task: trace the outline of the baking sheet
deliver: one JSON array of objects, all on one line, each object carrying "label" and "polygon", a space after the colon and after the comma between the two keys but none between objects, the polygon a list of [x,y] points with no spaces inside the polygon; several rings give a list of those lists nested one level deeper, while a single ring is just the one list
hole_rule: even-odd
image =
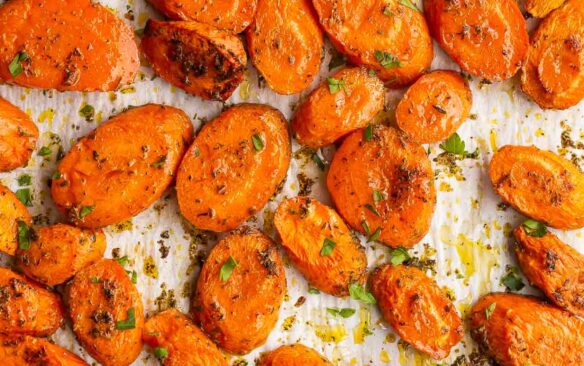
[{"label": "baking sheet", "polygon": [[[427,146],[437,177],[435,182],[438,192],[437,206],[429,234],[410,252],[428,266],[430,275],[449,291],[463,317],[473,302],[480,296],[491,291],[504,291],[499,279],[506,274],[506,265],[513,265],[511,230],[524,219],[512,209],[503,207],[491,188],[486,169],[493,153],[505,144],[533,145],[560,153],[584,167],[584,103],[567,111],[542,111],[520,92],[518,79],[491,85],[473,77],[471,83],[474,99],[472,116],[458,131],[469,151],[479,150],[478,158],[445,163],[439,156],[441,151],[437,144]],[[255,71],[250,66],[245,81],[226,103],[204,101],[186,94],[154,76],[151,69],[143,66],[134,85],[113,93],[60,93],[0,85],[0,96],[20,107],[34,119],[41,133],[38,148],[49,145],[53,154],[45,158],[34,155],[27,167],[0,175],[0,182],[15,191],[18,187],[17,178],[24,173],[32,176],[33,206],[30,210],[39,225],[63,221],[52,202],[47,182],[55,169],[59,148],[66,152],[74,142],[126,107],[152,103],[173,105],[187,112],[196,128],[219,114],[224,107],[242,102],[265,103],[277,108],[290,118],[294,109],[307,93],[299,96],[280,96],[260,86]],[[475,347],[467,332],[464,339],[451,353],[450,357],[440,363],[430,360],[404,344],[381,319],[377,309],[349,299],[340,299],[324,294],[308,294],[308,284],[287,261],[288,294],[280,312],[279,321],[265,345],[244,357],[228,356],[232,365],[252,365],[260,353],[288,343],[301,342],[316,349],[338,365],[449,365],[457,359],[477,359]],[[108,244],[106,258],[115,251],[130,258],[127,269],[138,272],[138,287],[148,314],[173,305],[188,313],[189,296],[198,272],[201,258],[212,248],[218,235],[200,232],[186,224],[179,215],[175,192],[171,189],[154,205],[129,221],[106,229]],[[275,209],[283,198],[297,195],[300,188],[297,175],[304,174],[314,181],[310,195],[330,204],[325,184],[325,175],[304,151],[293,158],[284,191],[248,224],[261,228],[274,238],[274,230],[271,221]],[[112,9],[136,30],[143,28],[148,17],[157,16],[143,0],[99,1]],[[55,342],[73,351],[89,361],[94,362],[76,341],[68,325],[51,337]],[[370,269],[387,261],[389,252],[385,246],[365,244]],[[387,94],[386,109],[377,118],[389,124],[393,123],[394,109],[404,91],[392,91]],[[568,232],[555,232],[562,239],[584,253],[584,229]],[[336,319],[326,312],[327,307],[350,307],[359,311],[349,319]],[[460,70],[435,46],[436,52],[433,68]],[[328,44],[317,84],[330,74],[328,66],[332,48]],[[133,365],[154,365],[159,364],[148,351],[144,351]],[[95,121],[89,122],[78,112],[86,103],[95,107]],[[327,163],[335,153],[333,147],[319,152],[319,156]],[[538,293],[527,285],[521,293]],[[301,297],[307,298],[302,306],[295,306]],[[10,257],[1,256],[2,263],[10,263]],[[294,143],[293,152],[301,148]]]}]

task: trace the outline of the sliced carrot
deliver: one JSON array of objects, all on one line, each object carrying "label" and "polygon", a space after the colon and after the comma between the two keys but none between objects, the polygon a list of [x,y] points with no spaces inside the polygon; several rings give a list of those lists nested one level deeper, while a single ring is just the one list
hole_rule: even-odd
[{"label": "sliced carrot", "polygon": [[522,90],[543,108],[552,109],[567,109],[577,104],[584,99],[584,35],[581,31],[584,27],[584,2],[576,0],[571,0],[542,21],[532,35],[528,61],[522,69]]},{"label": "sliced carrot", "polygon": [[507,145],[500,149],[491,160],[489,173],[493,187],[502,199],[523,214],[536,220],[558,229],[575,229],[584,227],[584,175],[569,161],[551,152],[540,150],[535,147],[517,146]]},{"label": "sliced carrot", "polygon": [[323,57],[323,35],[317,20],[310,0],[259,0],[255,21],[246,31],[248,47],[252,61],[272,89],[280,94],[293,94],[298,93],[309,87],[319,72],[321,61]]},{"label": "sliced carrot", "polygon": [[492,81],[499,81],[508,79],[515,75],[525,62],[527,57],[529,42],[526,22],[516,1],[500,0],[472,0],[460,1],[438,0],[424,0],[425,13],[432,35],[451,58],[465,71],[473,75]]},{"label": "sliced carrot", "polygon": [[89,366],[86,362],[73,353],[63,348],[44,339],[27,336],[16,336],[0,336],[0,358],[5,366],[34,366],[38,365],[49,366]]},{"label": "sliced carrot", "polygon": [[298,343],[296,344],[281,346],[274,350],[263,354],[259,362],[258,366],[332,366],[333,364],[327,360],[316,351],[313,349]]},{"label": "sliced carrot", "polygon": [[567,0],[526,0],[525,5],[526,10],[533,16],[537,18],[542,18],[546,17],[549,13],[558,8],[562,6]]},{"label": "sliced carrot", "polygon": [[0,81],[32,88],[84,91],[110,91],[133,81],[140,65],[138,52],[133,32],[125,23],[105,7],[90,0],[13,0],[0,7],[0,27],[2,34],[0,41]]},{"label": "sliced carrot", "polygon": [[457,73],[450,71],[434,71],[423,76],[410,87],[403,98],[399,103],[396,110],[396,118],[399,128],[403,131],[414,141],[421,144],[440,142],[446,139],[454,133],[469,115],[472,105],[472,94],[467,82]]},{"label": "sliced carrot", "polygon": [[21,233],[26,235],[32,222],[32,217],[24,205],[12,191],[0,184],[0,251],[10,255],[14,255],[18,246],[19,238],[19,227]]},{"label": "sliced carrot", "polygon": [[352,63],[374,70],[377,74],[389,87],[398,88],[411,84],[430,67],[433,57],[432,41],[423,14],[408,1],[396,0],[312,0],[324,29],[337,49],[346,54]]},{"label": "sliced carrot", "polygon": [[152,65],[155,73],[172,84],[190,93],[206,99],[217,100],[226,100],[243,80],[247,62],[247,57],[241,41],[238,37],[225,31],[218,30],[209,25],[193,22],[166,22],[150,19],[145,28],[141,46],[144,53]]},{"label": "sliced carrot", "polygon": [[37,128],[30,117],[18,108],[0,97],[0,172],[12,170],[26,165],[32,154],[35,149],[39,133]]}]

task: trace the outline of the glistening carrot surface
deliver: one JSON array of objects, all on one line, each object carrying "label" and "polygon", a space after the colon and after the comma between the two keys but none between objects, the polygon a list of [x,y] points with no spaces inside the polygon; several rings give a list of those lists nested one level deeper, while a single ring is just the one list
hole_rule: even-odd
[{"label": "glistening carrot surface", "polygon": [[313,4],[318,14],[320,22],[336,48],[346,55],[352,63],[374,70],[381,79],[390,87],[402,87],[412,83],[429,68],[433,57],[432,41],[423,15],[420,10],[411,8],[404,0],[314,0]]},{"label": "glistening carrot surface", "polygon": [[142,211],[162,196],[173,180],[180,161],[192,138],[193,128],[190,120],[186,114],[177,108],[160,105],[151,104],[133,108],[114,117],[77,142],[61,161],[58,167],[59,177],[52,181],[51,190],[53,199],[60,210],[67,213],[70,221],[81,227],[88,228],[97,228],[127,220]]},{"label": "glistening carrot surface", "polygon": [[584,227],[584,175],[569,161],[549,151],[540,150],[536,147],[518,146],[507,145],[500,149],[491,160],[489,173],[494,189],[502,199],[524,215],[558,229],[575,229]]},{"label": "glistening carrot surface", "polygon": [[204,126],[187,152],[179,168],[177,179],[177,191],[180,210],[186,219],[198,228],[220,232],[233,229],[262,209],[285,177],[290,163],[290,139],[288,134],[286,121],[279,111],[269,106],[256,104],[241,104],[230,108]]},{"label": "glistening carrot surface", "polygon": [[36,147],[36,143],[39,135],[38,129],[30,117],[18,108],[0,97],[0,172],[12,170],[26,165]]},{"label": "glistening carrot surface", "polygon": [[424,0],[424,8],[429,27],[432,35],[451,58],[465,71],[473,75],[493,81],[499,81],[508,79],[515,75],[526,60],[529,43],[526,22],[516,1],[500,0],[470,0],[460,1],[438,0]]},{"label": "glistening carrot surface", "polygon": [[257,0],[157,0],[146,0],[165,15],[172,20],[182,20],[195,21],[234,33],[239,33],[245,30],[253,20],[256,10]]},{"label": "glistening carrot surface", "polygon": [[142,334],[144,322],[143,306],[141,297],[126,271],[115,260],[103,259],[80,271],[72,280],[67,292],[67,301],[73,329],[77,339],[89,354],[104,366],[126,366],[131,364],[138,356],[142,349]]},{"label": "glistening carrot surface", "polygon": [[309,87],[313,80],[318,74],[323,56],[323,35],[317,20],[310,0],[259,0],[254,23],[246,30],[248,48],[253,62],[271,88],[279,94],[293,94],[298,93]]},{"label": "glistening carrot surface", "polygon": [[296,344],[282,346],[272,351],[266,353],[261,356],[258,366],[332,366],[332,363],[327,360],[316,351],[313,349],[298,343]]},{"label": "glistening carrot surface", "polygon": [[64,317],[64,311],[61,299],[57,293],[48,290],[36,283],[29,280],[5,267],[0,267],[0,293],[2,297],[0,303],[0,333],[13,336],[22,335],[28,335],[40,337],[52,335],[62,324]]},{"label": "glistening carrot surface", "polygon": [[150,19],[146,26],[142,40],[141,48],[154,69],[155,73],[172,84],[190,93],[206,99],[217,100],[227,100],[243,79],[247,61],[247,57],[241,41],[237,36],[201,23],[183,21],[179,22],[166,22]]},{"label": "glistening carrot surface", "polygon": [[567,0],[526,0],[525,5],[526,10],[533,16],[538,18],[542,18],[546,17],[549,13],[563,5]]},{"label": "glistening carrot surface", "polygon": [[552,302],[578,316],[584,316],[584,256],[575,249],[562,241],[554,234],[549,231],[542,236],[535,236],[522,224],[514,230],[514,235],[517,241],[516,255],[521,269],[531,284],[541,289]]},{"label": "glistening carrot surface", "polygon": [[163,366],[229,366],[224,356],[214,343],[197,327],[193,324],[189,318],[175,309],[169,309],[153,316],[146,321],[143,333],[143,339],[145,343],[159,352],[166,354],[162,362]]},{"label": "glistening carrot surface", "polygon": [[137,47],[135,43],[133,30],[105,7],[90,0],[12,0],[0,6],[0,28],[2,32],[0,39],[0,81],[32,88],[84,91],[110,91],[133,81],[140,65]]},{"label": "glistening carrot surface", "polygon": [[352,237],[351,233],[346,225],[335,211],[314,199],[300,196],[283,201],[275,213],[274,224],[282,240],[282,244],[294,264],[311,284],[318,289],[335,296],[349,296],[349,286],[354,283],[364,283],[366,274],[367,260],[364,249],[357,240]]},{"label": "glistening carrot surface", "polygon": [[44,339],[27,336],[4,336],[0,335],[0,359],[3,365],[12,366],[89,366],[86,362],[73,353]]},{"label": "glistening carrot surface", "polygon": [[28,276],[46,285],[53,286],[63,283],[72,277],[80,270],[96,262],[103,256],[106,246],[106,238],[102,231],[83,230],[72,226],[61,224],[35,229],[35,234],[30,243],[30,248],[17,248],[16,257],[18,266]]},{"label": "glistening carrot surface", "polygon": [[429,230],[435,206],[436,194],[434,184],[434,174],[429,160],[423,147],[410,141],[403,133],[393,128],[378,125],[368,129],[355,131],[346,138],[334,156],[327,178],[327,186],[337,210],[350,226],[361,233],[392,247],[404,246],[411,247],[422,239]]},{"label": "glistening carrot surface", "polygon": [[454,133],[469,115],[472,105],[472,94],[467,82],[456,72],[439,70],[427,74],[419,78],[408,90],[398,105],[396,111],[397,125],[414,141],[421,144],[440,142],[446,139]]},{"label": "glistening carrot surface", "polygon": [[528,61],[522,69],[522,90],[543,108],[554,109],[567,109],[577,104],[584,99],[584,32],[584,2],[577,0],[570,0],[559,9],[552,13],[542,21],[532,35]]},{"label": "glistening carrot surface", "polygon": [[218,243],[212,250],[207,258],[199,276],[191,309],[194,318],[200,322],[203,329],[215,343],[228,352],[236,354],[245,354],[264,343],[277,322],[280,308],[286,293],[286,279],[283,264],[277,247],[271,239],[256,229],[244,226],[233,232]]},{"label": "glistening carrot surface", "polygon": [[340,71],[330,77],[310,94],[297,111],[291,125],[295,137],[300,144],[318,148],[331,144],[354,130],[365,127],[373,118],[379,112],[384,109],[385,91],[382,82],[364,68],[348,68]]},{"label": "glistening carrot surface", "polygon": [[20,232],[26,234],[32,222],[32,218],[26,207],[24,205],[12,191],[0,184],[0,251],[10,255],[14,255],[18,246],[19,228],[20,226]]},{"label": "glistening carrot surface", "polygon": [[544,365],[549,366],[583,365],[584,359],[584,321],[558,308],[533,297],[514,294],[495,293],[484,296],[471,308],[470,316],[471,336],[502,366]]},{"label": "glistening carrot surface", "polygon": [[371,275],[371,289],[376,299],[385,320],[389,322],[398,335],[405,341],[421,352],[425,353],[435,359],[442,359],[448,356],[452,347],[458,343],[463,337],[463,325],[454,305],[447,297],[443,290],[439,288],[435,281],[428,277],[418,268],[402,265],[395,266],[387,264],[377,268]]}]

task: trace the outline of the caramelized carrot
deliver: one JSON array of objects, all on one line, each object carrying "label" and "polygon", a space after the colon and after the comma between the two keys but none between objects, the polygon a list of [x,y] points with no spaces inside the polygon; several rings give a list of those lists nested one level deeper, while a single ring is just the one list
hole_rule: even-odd
[{"label": "caramelized carrot", "polygon": [[300,344],[293,344],[291,345],[282,346],[272,351],[263,354],[259,362],[258,366],[330,366],[334,365],[313,349]]},{"label": "caramelized carrot", "polygon": [[414,141],[421,144],[440,142],[446,139],[453,134],[469,115],[472,105],[472,94],[467,82],[457,73],[450,71],[434,71],[423,76],[410,87],[398,105],[396,111],[396,118],[399,128],[403,131]]},{"label": "caramelized carrot", "polygon": [[5,334],[13,336],[19,335],[44,336],[48,336],[54,333],[63,323],[64,312],[62,302],[58,294],[48,290],[5,267],[0,267],[0,315],[0,334]]},{"label": "caramelized carrot", "polygon": [[535,147],[516,146],[508,145],[500,149],[491,160],[489,173],[493,187],[499,196],[521,213],[536,220],[558,229],[575,229],[584,227],[584,175],[569,161],[551,152],[540,150]]},{"label": "caramelized carrot", "polygon": [[398,88],[411,84],[429,68],[433,57],[432,41],[423,15],[419,10],[408,5],[409,1],[388,0],[312,0],[324,29],[337,49],[348,56],[349,60],[353,63],[374,70],[379,78],[386,82],[389,87]]},{"label": "caramelized carrot", "polygon": [[473,75],[492,81],[499,81],[508,79],[515,75],[526,61],[529,43],[529,39],[526,22],[516,1],[500,0],[470,0],[460,1],[438,0],[424,0],[425,15],[432,35],[451,58],[465,71]]},{"label": "caramelized carrot", "polygon": [[257,11],[254,22],[246,31],[248,47],[252,61],[272,89],[280,94],[294,94],[302,91],[309,87],[318,74],[323,54],[323,36],[313,10],[311,0],[259,0]]},{"label": "caramelized carrot", "polygon": [[29,116],[18,108],[0,97],[0,172],[12,170],[26,165],[32,153],[35,149],[38,136],[38,129]]},{"label": "caramelized carrot", "polygon": [[522,69],[522,90],[543,108],[552,109],[567,109],[577,104],[584,99],[584,35],[581,31],[584,27],[584,2],[577,0],[570,0],[542,21],[532,35],[528,61]]},{"label": "caramelized carrot", "polygon": [[28,231],[33,219],[27,209],[12,191],[0,184],[0,251],[14,256],[19,243],[19,234],[24,235],[28,238]]},{"label": "caramelized carrot", "polygon": [[546,17],[549,13],[558,8],[562,6],[567,0],[526,0],[525,5],[526,10],[533,16],[538,18],[542,18]]},{"label": "caramelized carrot", "polygon": [[247,61],[247,57],[241,41],[238,37],[225,31],[218,30],[208,25],[194,22],[164,22],[150,19],[146,26],[141,46],[144,53],[152,65],[155,73],[172,84],[192,94],[211,100],[227,100],[243,79]]},{"label": "caramelized carrot", "polygon": [[410,247],[420,241],[429,230],[435,206],[436,194],[434,184],[434,176],[430,162],[423,147],[410,141],[404,134],[392,128],[378,125],[367,129],[355,131],[347,137],[333,158],[327,178],[327,187],[340,214],[352,228],[366,235],[372,240],[376,240],[393,247],[403,246]]},{"label": "caramelized carrot", "polygon": [[32,88],[84,91],[110,91],[132,82],[140,66],[138,52],[134,39],[133,31],[121,20],[105,7],[90,0],[13,0],[0,6],[0,27],[2,34],[0,41],[0,81]]},{"label": "caramelized carrot", "polygon": [[4,365],[11,366],[89,366],[86,362],[73,353],[50,342],[44,339],[27,336],[0,336],[0,359]]}]

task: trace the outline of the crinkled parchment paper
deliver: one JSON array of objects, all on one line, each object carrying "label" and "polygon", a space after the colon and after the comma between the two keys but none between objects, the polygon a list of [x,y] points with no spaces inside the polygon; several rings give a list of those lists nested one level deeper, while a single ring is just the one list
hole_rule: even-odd
[{"label": "crinkled parchment paper", "polygon": [[[506,208],[492,190],[487,174],[488,163],[497,148],[507,144],[534,145],[560,153],[584,168],[584,161],[579,160],[584,154],[584,103],[567,111],[543,111],[520,93],[517,77],[510,81],[491,85],[473,77],[471,82],[474,98],[472,115],[459,130],[469,152],[478,149],[478,158],[447,162],[437,144],[427,146],[436,173],[437,205],[430,232],[410,253],[418,258],[440,285],[447,288],[461,314],[465,315],[474,301],[487,292],[505,290],[500,279],[506,274],[508,265],[514,266],[510,231],[524,219],[511,208]],[[35,153],[28,167],[0,175],[0,182],[15,191],[18,187],[17,178],[24,173],[32,176],[33,205],[30,209],[38,224],[56,223],[65,220],[58,213],[51,199],[47,183],[55,168],[60,149],[66,153],[77,139],[85,135],[112,116],[130,106],[154,103],[173,105],[186,111],[196,127],[218,115],[225,106],[242,102],[265,103],[278,108],[290,119],[295,107],[306,95],[280,96],[261,86],[254,70],[250,67],[245,81],[227,103],[207,102],[186,94],[154,76],[150,68],[143,66],[134,85],[112,93],[60,93],[0,85],[0,95],[26,111],[36,122],[41,132],[38,147],[49,146],[52,154],[44,158]],[[280,313],[279,321],[265,345],[243,358],[229,356],[231,365],[252,365],[260,353],[283,344],[300,342],[313,347],[338,365],[436,365],[403,343],[381,319],[377,309],[349,299],[339,299],[323,294],[311,294],[303,277],[287,262],[288,293]],[[137,284],[148,314],[172,305],[188,313],[190,295],[202,260],[215,243],[217,235],[199,232],[185,223],[179,214],[174,189],[170,189],[157,203],[129,221],[106,229],[108,244],[106,258],[116,252],[131,259],[125,269],[138,272]],[[273,212],[284,197],[297,195],[300,189],[330,205],[330,201],[325,185],[325,173],[314,163],[309,151],[298,152],[300,147],[294,143],[294,155],[284,190],[248,223],[259,227],[274,238]],[[138,31],[154,12],[143,0],[101,0]],[[75,339],[68,324],[51,338],[56,342],[93,362]],[[365,244],[370,268],[388,261],[389,250],[381,244]],[[443,363],[448,366],[460,357],[469,356],[477,350],[468,334]],[[395,107],[402,92],[388,92],[385,111],[377,118],[393,125]],[[557,233],[561,239],[584,252],[583,230]],[[326,311],[326,307],[353,308],[358,312],[348,319],[335,318]],[[433,68],[460,69],[437,48]],[[323,61],[321,74],[315,85],[330,74],[331,47],[327,45],[327,54]],[[157,360],[145,350],[133,365],[157,365]],[[95,120],[89,123],[78,111],[87,103],[95,108]],[[334,147],[318,153],[327,164],[334,154]],[[534,294],[534,289],[527,286],[521,292]],[[301,306],[296,306],[300,297],[307,299]],[[4,255],[2,262],[10,264],[10,259]]]}]

